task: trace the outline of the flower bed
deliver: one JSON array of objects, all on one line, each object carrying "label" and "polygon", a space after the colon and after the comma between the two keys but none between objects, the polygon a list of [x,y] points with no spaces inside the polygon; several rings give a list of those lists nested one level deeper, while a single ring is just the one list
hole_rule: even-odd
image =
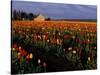
[{"label": "flower bed", "polygon": [[12,44],[11,53],[11,57],[12,73],[32,73],[49,72],[62,71],[77,70],[96,69],[97,67],[97,37],[96,24],[90,22],[90,24],[86,22],[87,23],[81,22],[83,23],[77,22],[73,23],[67,22],[45,22],[41,23],[27,22],[12,22]]}]

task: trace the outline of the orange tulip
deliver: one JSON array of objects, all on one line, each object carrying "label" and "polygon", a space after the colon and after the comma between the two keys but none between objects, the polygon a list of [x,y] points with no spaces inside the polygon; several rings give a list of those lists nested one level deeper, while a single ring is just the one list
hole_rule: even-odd
[{"label": "orange tulip", "polygon": [[19,51],[18,53],[18,59],[22,58],[21,57],[21,53]]}]

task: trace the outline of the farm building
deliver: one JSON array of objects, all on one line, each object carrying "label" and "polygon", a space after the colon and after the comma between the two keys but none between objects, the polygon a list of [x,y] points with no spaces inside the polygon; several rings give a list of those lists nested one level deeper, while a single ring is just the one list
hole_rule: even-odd
[{"label": "farm building", "polygon": [[45,17],[41,14],[37,15],[34,19],[34,21],[45,21]]}]

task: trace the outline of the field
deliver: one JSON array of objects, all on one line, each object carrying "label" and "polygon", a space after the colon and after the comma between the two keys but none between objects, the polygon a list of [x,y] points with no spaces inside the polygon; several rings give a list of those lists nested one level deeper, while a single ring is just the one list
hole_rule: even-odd
[{"label": "field", "polygon": [[13,74],[18,73],[31,73],[50,72],[66,71],[81,70],[87,70],[96,69],[97,67],[97,26],[96,22],[90,22],[72,21],[12,21],[12,32],[11,30],[12,35],[12,39],[11,54],[11,62],[12,68],[11,66],[12,72]]}]

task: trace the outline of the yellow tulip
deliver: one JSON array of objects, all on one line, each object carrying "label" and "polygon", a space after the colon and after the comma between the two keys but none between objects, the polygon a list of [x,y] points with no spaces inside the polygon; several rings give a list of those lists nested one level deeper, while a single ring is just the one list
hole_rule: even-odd
[{"label": "yellow tulip", "polygon": [[33,54],[31,52],[30,54],[30,58],[32,59],[33,58]]},{"label": "yellow tulip", "polygon": [[57,44],[59,44],[59,39],[57,39]]},{"label": "yellow tulip", "polygon": [[12,48],[12,51],[15,51],[15,48]]}]

